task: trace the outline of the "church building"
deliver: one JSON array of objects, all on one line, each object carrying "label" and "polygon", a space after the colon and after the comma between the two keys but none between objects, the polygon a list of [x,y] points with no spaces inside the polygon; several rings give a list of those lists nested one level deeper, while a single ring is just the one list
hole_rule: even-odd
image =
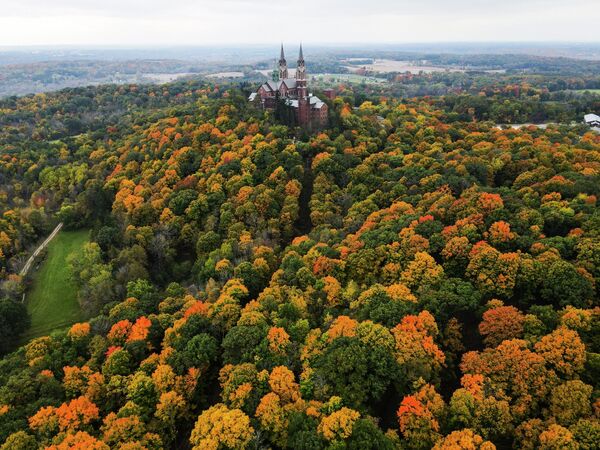
[{"label": "church building", "polygon": [[293,109],[297,122],[300,126],[321,128],[327,124],[328,114],[328,106],[322,100],[308,92],[306,68],[301,44],[294,78],[289,77],[287,65],[282,44],[278,68],[274,73],[273,79],[260,86],[257,92],[251,94],[249,100],[253,102],[259,102],[264,109],[275,109],[277,102],[281,101]]}]

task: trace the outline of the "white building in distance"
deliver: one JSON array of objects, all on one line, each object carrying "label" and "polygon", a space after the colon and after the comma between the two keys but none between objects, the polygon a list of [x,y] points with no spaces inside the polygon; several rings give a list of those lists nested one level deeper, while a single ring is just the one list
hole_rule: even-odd
[{"label": "white building in distance", "polygon": [[585,123],[591,127],[600,127],[600,116],[599,116],[595,114],[585,114],[584,119]]}]

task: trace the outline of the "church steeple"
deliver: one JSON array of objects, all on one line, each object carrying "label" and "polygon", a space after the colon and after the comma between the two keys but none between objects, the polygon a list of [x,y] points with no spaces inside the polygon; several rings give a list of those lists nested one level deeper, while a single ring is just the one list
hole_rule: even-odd
[{"label": "church steeple", "polygon": [[296,75],[296,79],[299,80],[305,80],[306,78],[306,72],[305,63],[304,59],[303,54],[302,44],[300,44],[299,57],[298,56]]},{"label": "church steeple", "polygon": [[279,61],[279,79],[281,80],[286,79],[288,78],[288,74],[287,63],[285,58],[283,44],[281,44],[280,58]]},{"label": "church steeple", "polygon": [[[300,44],[295,74],[290,75],[296,79],[290,79],[283,45],[282,43],[279,58],[274,57],[273,81],[267,81],[255,92],[250,95],[248,101],[253,102],[258,101],[264,110],[276,111],[276,115],[288,122],[294,123],[308,130],[324,128],[328,123],[328,105],[308,91],[308,79],[302,44]],[[335,97],[329,93],[325,95],[331,98]],[[280,106],[286,106],[282,110]]]},{"label": "church steeple", "polygon": [[305,63],[304,59],[303,54],[302,44],[300,44],[299,57],[298,57],[296,73],[296,82],[298,93],[298,98],[303,98],[307,97],[307,89],[306,72]]}]

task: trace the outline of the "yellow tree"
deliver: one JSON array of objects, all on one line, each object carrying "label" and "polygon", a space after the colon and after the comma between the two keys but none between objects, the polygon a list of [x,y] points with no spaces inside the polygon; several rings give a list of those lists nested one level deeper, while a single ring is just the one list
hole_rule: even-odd
[{"label": "yellow tree", "polygon": [[574,377],[576,373],[582,370],[584,366],[586,358],[586,349],[577,332],[564,327],[560,327],[544,337],[535,344],[535,351],[544,358],[547,364],[559,374],[569,379]]},{"label": "yellow tree", "polygon": [[539,439],[540,445],[539,450],[577,450],[579,447],[572,434],[569,430],[557,424],[553,424],[540,434]]},{"label": "yellow tree", "polygon": [[435,444],[432,450],[495,450],[496,446],[492,443],[488,441],[484,441],[484,439],[469,429],[462,429],[464,430],[454,431]]},{"label": "yellow tree", "polygon": [[254,430],[250,424],[250,420],[248,416],[239,409],[230,409],[222,404],[217,404],[204,411],[198,418],[191,434],[190,442],[193,446],[193,450],[243,449],[247,448],[254,435]]},{"label": "yellow tree", "polygon": [[360,413],[346,407],[342,407],[342,408],[321,419],[318,428],[319,433],[328,441],[337,441],[346,439],[351,436],[354,424],[360,417]]}]

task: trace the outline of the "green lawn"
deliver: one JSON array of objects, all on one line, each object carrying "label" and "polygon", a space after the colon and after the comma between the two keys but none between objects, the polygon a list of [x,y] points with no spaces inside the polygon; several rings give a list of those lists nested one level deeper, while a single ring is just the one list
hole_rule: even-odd
[{"label": "green lawn", "polygon": [[31,318],[31,327],[21,338],[21,344],[33,338],[49,334],[54,330],[64,328],[82,319],[80,309],[76,297],[76,289],[71,281],[66,261],[69,254],[81,250],[83,246],[89,239],[89,230],[82,230],[78,231],[60,231],[47,248],[47,256],[38,269],[32,268],[32,285],[26,295],[27,308]]},{"label": "green lawn", "polygon": [[318,81],[324,81],[343,82],[356,83],[377,84],[386,83],[389,81],[384,78],[380,78],[372,76],[366,76],[355,74],[340,74],[322,73],[312,75],[312,78]]},{"label": "green lawn", "polygon": [[579,90],[568,90],[568,92],[570,92],[578,94],[584,94],[587,92],[591,93],[592,94],[600,94],[600,89],[581,89]]}]

